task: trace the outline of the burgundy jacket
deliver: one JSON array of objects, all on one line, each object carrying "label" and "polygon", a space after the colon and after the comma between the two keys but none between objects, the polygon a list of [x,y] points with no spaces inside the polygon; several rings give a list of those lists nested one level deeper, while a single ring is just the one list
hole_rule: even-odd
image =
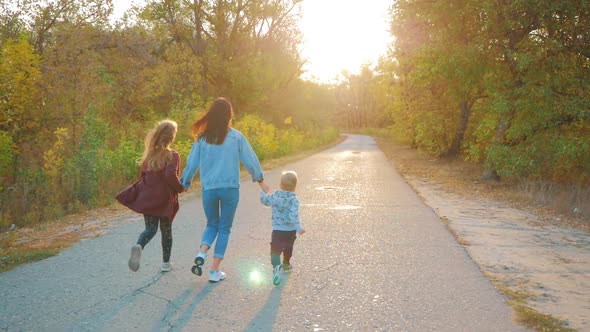
[{"label": "burgundy jacket", "polygon": [[185,189],[179,182],[179,171],[180,157],[176,151],[172,151],[173,156],[172,160],[167,166],[160,170],[156,171],[148,171],[144,164],[141,168],[141,178],[136,184],[132,185],[117,195],[116,198],[120,203],[134,211],[146,215],[168,217],[172,222],[179,209],[178,194]]}]

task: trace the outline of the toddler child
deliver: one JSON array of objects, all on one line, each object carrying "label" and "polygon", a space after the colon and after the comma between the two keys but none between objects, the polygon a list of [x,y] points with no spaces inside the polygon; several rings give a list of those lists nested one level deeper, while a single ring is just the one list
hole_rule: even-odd
[{"label": "toddler child", "polygon": [[[270,194],[268,189],[264,190],[260,192],[260,200],[264,205],[272,207],[272,219],[271,254],[271,262],[273,266],[273,284],[276,285],[280,284],[280,271],[290,272],[292,268],[290,262],[293,252],[293,247],[296,237],[296,233],[302,235],[306,231],[301,227],[299,219],[299,202],[294,192],[296,187],[298,178],[296,172],[292,171],[284,171],[281,177],[280,189]],[[280,259],[281,253],[283,256],[282,266]]]}]

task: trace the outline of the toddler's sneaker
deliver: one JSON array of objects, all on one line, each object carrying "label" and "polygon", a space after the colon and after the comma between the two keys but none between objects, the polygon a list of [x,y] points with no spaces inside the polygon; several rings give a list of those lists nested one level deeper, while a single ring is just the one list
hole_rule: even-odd
[{"label": "toddler's sneaker", "polygon": [[168,272],[172,270],[172,263],[170,262],[164,262],[161,267],[161,272]]},{"label": "toddler's sneaker", "polygon": [[292,271],[294,269],[292,265],[290,264],[283,264],[282,266],[282,270],[286,273],[288,273]]},{"label": "toddler's sneaker", "polygon": [[280,273],[282,266],[280,265],[278,265],[273,268],[273,284],[275,285],[279,285],[280,283]]},{"label": "toddler's sneaker", "polygon": [[141,245],[137,244],[133,246],[131,250],[131,254],[129,260],[128,265],[131,271],[135,272],[139,270],[140,265],[140,261],[142,252],[142,248]]},{"label": "toddler's sneaker", "polygon": [[194,262],[195,265],[191,268],[192,273],[193,273],[196,275],[201,276],[202,274],[202,265],[204,265],[206,254],[202,252],[199,252],[199,253],[195,259]]},{"label": "toddler's sneaker", "polygon": [[225,279],[226,278],[226,274],[225,273],[221,271],[217,271],[211,270],[209,274],[209,281],[212,282],[217,282]]}]

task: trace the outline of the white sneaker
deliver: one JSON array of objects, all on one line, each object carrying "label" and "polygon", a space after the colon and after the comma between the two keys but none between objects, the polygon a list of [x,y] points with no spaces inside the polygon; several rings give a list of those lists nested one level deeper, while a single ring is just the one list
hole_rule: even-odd
[{"label": "white sneaker", "polygon": [[226,278],[226,274],[224,272],[220,271],[210,271],[209,276],[209,281],[212,282],[217,282]]},{"label": "white sneaker", "polygon": [[168,272],[172,270],[172,263],[170,262],[164,262],[161,267],[161,272]]},{"label": "white sneaker", "polygon": [[279,285],[280,283],[280,273],[282,266],[280,265],[278,265],[273,268],[273,284],[275,285]]},{"label": "white sneaker", "polygon": [[131,254],[129,260],[128,265],[131,271],[135,272],[139,270],[140,265],[140,261],[142,252],[142,248],[141,245],[137,244],[133,246],[131,250]]}]

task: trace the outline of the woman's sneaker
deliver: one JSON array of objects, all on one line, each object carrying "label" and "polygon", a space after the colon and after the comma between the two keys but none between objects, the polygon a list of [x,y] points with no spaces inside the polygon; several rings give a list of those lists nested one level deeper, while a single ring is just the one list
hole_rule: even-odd
[{"label": "woman's sneaker", "polygon": [[209,274],[209,281],[212,282],[218,282],[225,279],[226,278],[226,274],[224,272],[220,271],[215,271],[211,270]]},{"label": "woman's sneaker", "polygon": [[280,283],[280,272],[282,268],[282,266],[280,265],[278,265],[273,268],[273,284],[275,285],[279,285]]},{"label": "woman's sneaker", "polygon": [[172,263],[170,262],[164,262],[161,267],[161,272],[168,272],[172,270]]},{"label": "woman's sneaker", "polygon": [[133,246],[131,250],[131,254],[129,260],[128,265],[131,271],[135,272],[139,270],[140,265],[140,261],[142,252],[142,248],[141,245],[137,244]]},{"label": "woman's sneaker", "polygon": [[200,252],[195,259],[194,262],[195,265],[191,268],[192,273],[193,273],[196,275],[201,276],[202,274],[202,265],[204,265],[205,259],[205,257],[202,252]]},{"label": "woman's sneaker", "polygon": [[283,272],[289,273],[290,272],[293,270],[293,266],[290,264],[283,264],[282,267]]}]

